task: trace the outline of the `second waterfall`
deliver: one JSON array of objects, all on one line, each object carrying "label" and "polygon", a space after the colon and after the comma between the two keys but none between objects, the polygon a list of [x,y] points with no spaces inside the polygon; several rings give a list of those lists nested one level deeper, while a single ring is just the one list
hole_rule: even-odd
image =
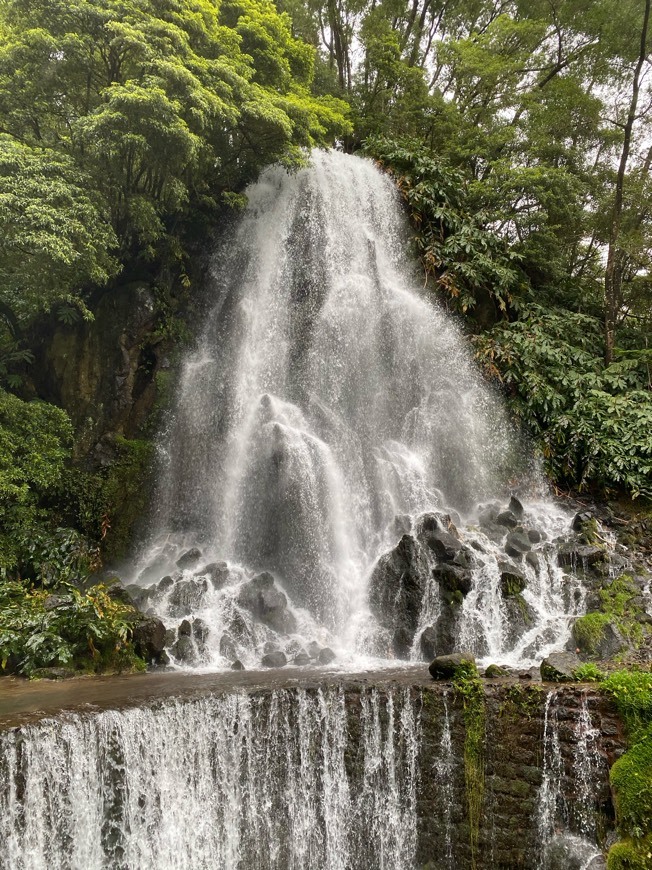
[{"label": "second waterfall", "polygon": [[[481,656],[520,663],[531,661],[567,638],[568,618],[582,610],[582,587],[560,571],[553,541],[568,529],[569,518],[541,497],[542,488],[506,419],[501,403],[474,368],[465,340],[451,318],[421,292],[396,187],[371,161],[334,152],[315,152],[308,167],[292,175],[272,167],[248,191],[248,206],[229,242],[222,243],[213,263],[213,302],[195,351],[185,361],[168,430],[162,439],[160,482],[148,533],[132,573],[170,629],[171,657],[179,663],[224,667],[235,659],[254,667],[266,653],[303,665],[330,647],[345,666],[383,658],[416,659],[463,646]],[[507,510],[510,483],[520,493]]]}]

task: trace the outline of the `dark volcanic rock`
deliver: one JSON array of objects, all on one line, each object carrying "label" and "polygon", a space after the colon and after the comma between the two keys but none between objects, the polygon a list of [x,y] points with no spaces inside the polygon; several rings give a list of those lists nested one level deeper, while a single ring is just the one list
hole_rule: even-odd
[{"label": "dark volcanic rock", "polygon": [[195,547],[188,550],[177,560],[176,565],[181,571],[189,568],[195,567],[201,558],[202,554],[201,550]]},{"label": "dark volcanic rock", "polygon": [[166,630],[164,625],[159,618],[152,617],[147,617],[134,624],[132,637],[134,646],[137,654],[147,661],[156,660],[163,651],[165,646]]},{"label": "dark volcanic rock", "polygon": [[507,510],[498,514],[495,519],[495,524],[509,528],[515,528],[518,524],[518,519],[511,510]]},{"label": "dark volcanic rock", "polygon": [[439,560],[446,562],[452,562],[463,547],[459,540],[449,533],[444,531],[435,531],[425,533],[423,539],[435,554]]},{"label": "dark volcanic rock", "polygon": [[513,530],[507,536],[505,546],[505,550],[508,555],[514,558],[520,558],[532,549],[532,545],[526,532],[517,530]]},{"label": "dark volcanic rock", "polygon": [[393,632],[393,652],[399,658],[406,658],[417,628],[423,595],[428,576],[428,561],[419,543],[411,535],[404,535],[394,549],[380,558],[371,576],[369,601],[371,609],[381,625],[388,630]]},{"label": "dark volcanic rock", "polygon": [[169,594],[168,602],[168,606],[170,614],[175,617],[185,616],[189,615],[198,609],[204,596],[208,589],[208,581],[205,579],[198,579],[192,578],[187,580],[179,580]]},{"label": "dark volcanic rock", "polygon": [[238,603],[245,608],[259,621],[281,634],[288,634],[296,631],[296,620],[288,609],[286,595],[276,587],[273,576],[269,572],[264,572],[254,578],[243,586],[238,597]]},{"label": "dark volcanic rock", "polygon": [[158,584],[157,589],[160,594],[165,592],[174,585],[174,580],[170,575],[166,575],[160,580]]},{"label": "dark volcanic rock", "polygon": [[558,555],[558,562],[560,566],[565,567],[570,566],[574,568],[581,568],[585,566],[592,566],[597,563],[606,562],[610,559],[607,552],[603,547],[585,545],[569,544],[564,544],[559,548]]},{"label": "dark volcanic rock", "polygon": [[569,652],[554,652],[542,661],[540,668],[541,676],[544,681],[559,682],[568,682],[573,681],[575,671],[582,663],[576,654]]},{"label": "dark volcanic rock", "polygon": [[336,654],[330,648],[326,647],[320,651],[318,658],[319,665],[327,665],[333,662],[336,658]]},{"label": "dark volcanic rock", "polygon": [[228,582],[230,574],[228,566],[226,562],[215,562],[206,565],[196,572],[195,576],[207,576],[213,587],[219,589],[226,585]]},{"label": "dark volcanic rock", "polygon": [[499,561],[498,566],[500,573],[501,592],[503,596],[507,598],[522,592],[526,585],[526,578],[522,571],[514,565],[505,561]]},{"label": "dark volcanic rock", "polygon": [[191,638],[189,635],[181,635],[172,649],[172,653],[176,659],[190,665],[196,664],[197,658],[195,647]]},{"label": "dark volcanic rock", "polygon": [[438,637],[436,629],[433,627],[427,627],[422,633],[420,639],[420,648],[422,657],[424,661],[431,661],[436,656],[437,650],[437,641]]},{"label": "dark volcanic rock", "polygon": [[285,653],[279,650],[265,654],[261,661],[262,667],[269,668],[279,668],[284,667],[287,663],[287,659]]},{"label": "dark volcanic rock", "polygon": [[462,652],[439,656],[432,661],[429,667],[429,672],[432,678],[436,680],[449,680],[453,679],[460,668],[467,668],[471,665],[475,667],[475,657],[470,653]]},{"label": "dark volcanic rock", "polygon": [[432,570],[433,576],[443,590],[451,593],[458,592],[463,596],[467,595],[472,586],[472,574],[470,570],[453,564],[443,563]]}]

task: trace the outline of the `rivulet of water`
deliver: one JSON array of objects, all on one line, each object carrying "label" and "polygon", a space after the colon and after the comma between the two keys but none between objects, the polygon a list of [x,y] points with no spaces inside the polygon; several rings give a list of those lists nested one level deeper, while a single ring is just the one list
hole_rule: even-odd
[{"label": "rivulet of water", "polygon": [[349,722],[344,692],[338,688],[319,690],[280,690],[260,695],[237,693],[185,701],[166,700],[154,706],[92,714],[71,714],[0,735],[0,867],[4,870],[93,870],[97,868],[219,868],[223,870],[355,870],[362,867],[383,870],[406,870],[415,865],[417,762],[420,736],[418,712],[407,691],[363,692],[355,719],[361,728],[354,741],[349,741]]}]

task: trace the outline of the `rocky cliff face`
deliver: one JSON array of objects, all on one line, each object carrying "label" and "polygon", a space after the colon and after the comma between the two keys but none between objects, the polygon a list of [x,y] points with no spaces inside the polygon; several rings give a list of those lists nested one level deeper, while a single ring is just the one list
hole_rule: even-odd
[{"label": "rocky cliff face", "polygon": [[159,306],[153,288],[145,283],[135,283],[119,287],[103,295],[91,321],[80,320],[69,325],[61,324],[36,344],[36,360],[30,371],[35,391],[39,397],[66,409],[77,432],[76,451],[78,456],[85,456],[93,450],[100,451],[104,438],[119,435],[129,438],[134,436],[142,426],[156,401],[156,374],[168,366],[166,355],[170,348],[155,331],[160,316]]}]

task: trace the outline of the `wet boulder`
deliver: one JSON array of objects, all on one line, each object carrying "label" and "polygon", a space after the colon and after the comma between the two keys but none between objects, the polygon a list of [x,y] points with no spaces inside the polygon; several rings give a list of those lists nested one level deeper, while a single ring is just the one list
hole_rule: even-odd
[{"label": "wet boulder", "polygon": [[588,509],[576,513],[572,521],[571,526],[572,531],[580,534],[583,530],[585,524],[590,523],[594,518],[594,510]]},{"label": "wet boulder", "polygon": [[508,533],[505,544],[505,550],[508,555],[513,558],[521,559],[523,555],[532,549],[532,545],[527,534],[524,530],[520,530],[516,529]]},{"label": "wet boulder", "polygon": [[438,560],[445,562],[452,562],[458,554],[462,548],[462,544],[456,537],[445,531],[426,532],[423,536],[423,540],[435,554]]},{"label": "wet boulder", "polygon": [[300,652],[293,658],[292,662],[295,666],[304,667],[310,664],[311,660],[309,655],[305,652]]},{"label": "wet boulder", "polygon": [[162,595],[174,586],[174,579],[169,575],[165,575],[159,582],[157,586],[157,592]]},{"label": "wet boulder", "polygon": [[543,539],[543,534],[539,530],[535,529],[527,529],[527,536],[530,543],[533,544],[540,543]]},{"label": "wet boulder", "polygon": [[475,669],[476,666],[473,654],[466,652],[437,656],[431,663],[429,667],[429,673],[434,680],[452,680],[460,671],[467,672]]},{"label": "wet boulder", "polygon": [[155,617],[149,617],[141,619],[133,625],[132,638],[135,650],[138,655],[146,661],[157,661],[165,647],[166,629],[161,620]]},{"label": "wet boulder", "polygon": [[495,524],[507,528],[516,528],[519,524],[517,516],[509,509],[498,514],[495,519]]},{"label": "wet boulder", "polygon": [[508,507],[508,511],[509,511],[519,520],[523,519],[524,513],[524,507],[520,500],[514,496],[511,496]]},{"label": "wet boulder", "polygon": [[198,579],[192,578],[185,580],[178,580],[169,595],[168,602],[168,606],[170,614],[175,617],[188,616],[199,608],[208,589],[208,581],[205,579]]},{"label": "wet boulder", "polygon": [[237,652],[235,643],[232,637],[228,633],[224,633],[220,639],[219,648],[220,656],[226,659],[235,659]]},{"label": "wet boulder", "polygon": [[176,561],[176,565],[180,570],[184,570],[195,567],[201,559],[202,553],[198,548],[194,547],[183,553],[180,558]]},{"label": "wet boulder", "polygon": [[525,588],[527,582],[525,574],[517,567],[511,563],[506,561],[498,561],[498,567],[500,574],[500,580],[501,592],[504,598],[508,598],[521,593]]},{"label": "wet boulder", "polygon": [[525,559],[526,563],[532,567],[537,573],[541,568],[539,555],[535,551],[531,551],[525,554]]},{"label": "wet boulder", "polygon": [[559,547],[558,554],[558,562],[561,567],[582,568],[590,567],[600,563],[608,562],[609,558],[607,551],[603,547],[577,544],[571,543],[564,543]]},{"label": "wet boulder", "polygon": [[554,652],[542,661],[540,668],[541,677],[543,681],[554,682],[570,682],[574,680],[574,673],[581,665],[581,661],[575,653],[567,652]]},{"label": "wet boulder", "polygon": [[574,621],[571,631],[573,647],[579,650],[580,655],[600,660],[607,660],[630,649],[630,644],[618,627],[616,623],[603,613],[590,613]]},{"label": "wet boulder", "polygon": [[407,656],[418,625],[424,591],[428,581],[429,567],[428,560],[419,542],[411,535],[404,535],[394,549],[380,557],[372,574],[370,582],[369,603],[373,613],[382,627],[393,633],[392,644],[394,655],[401,659]]},{"label": "wet boulder", "polygon": [[454,564],[445,563],[435,567],[432,571],[432,575],[444,593],[458,593],[462,596],[466,596],[472,587],[472,574],[470,570]]},{"label": "wet boulder", "polygon": [[203,619],[196,617],[192,622],[192,636],[199,650],[201,651],[205,650],[206,645],[210,632],[209,628]]},{"label": "wet boulder", "polygon": [[207,577],[214,589],[220,589],[229,583],[230,574],[228,566],[226,562],[214,562],[206,565],[194,574],[198,577],[202,576]]},{"label": "wet boulder", "polygon": [[191,636],[192,632],[192,627],[190,621],[187,619],[183,619],[178,628],[178,636]]},{"label": "wet boulder", "polygon": [[495,664],[490,664],[486,669],[484,675],[487,679],[495,679],[509,676],[509,671],[508,669]]},{"label": "wet boulder", "polygon": [[278,650],[266,654],[262,657],[261,664],[263,668],[279,668],[284,667],[287,663],[287,658],[284,652],[280,650]]},{"label": "wet boulder", "polygon": [[425,629],[422,633],[419,640],[421,654],[424,661],[431,661],[436,656],[437,650],[437,644],[438,636],[435,627],[431,626]]},{"label": "wet boulder", "polygon": [[509,646],[514,646],[526,633],[535,624],[536,618],[536,614],[534,610],[519,592],[508,597],[504,601],[504,608],[507,622],[506,627],[506,640]]},{"label": "wet boulder", "polygon": [[231,666],[231,670],[236,671],[243,671],[246,669],[245,668],[242,662],[238,659],[237,659],[232,662]]},{"label": "wet boulder", "polygon": [[327,665],[332,663],[336,658],[336,654],[328,647],[324,647],[320,652],[318,658],[318,663],[321,665]]},{"label": "wet boulder", "polygon": [[136,584],[130,584],[125,587],[125,590],[129,596],[130,601],[135,608],[141,609],[145,606],[150,593],[149,588]]},{"label": "wet boulder", "polygon": [[133,606],[133,600],[127,588],[122,584],[120,580],[116,578],[107,589],[107,595],[113,600],[126,605]]},{"label": "wet boulder", "polygon": [[243,586],[238,597],[238,604],[250,612],[254,618],[280,634],[290,634],[296,630],[296,621],[293,615],[288,609],[288,603],[285,594],[276,587],[274,578],[269,572],[264,572],[254,578]]},{"label": "wet boulder", "polygon": [[195,665],[197,662],[197,656],[195,646],[193,643],[191,636],[185,634],[180,636],[172,648],[171,652],[176,659],[181,662],[188,665]]}]

